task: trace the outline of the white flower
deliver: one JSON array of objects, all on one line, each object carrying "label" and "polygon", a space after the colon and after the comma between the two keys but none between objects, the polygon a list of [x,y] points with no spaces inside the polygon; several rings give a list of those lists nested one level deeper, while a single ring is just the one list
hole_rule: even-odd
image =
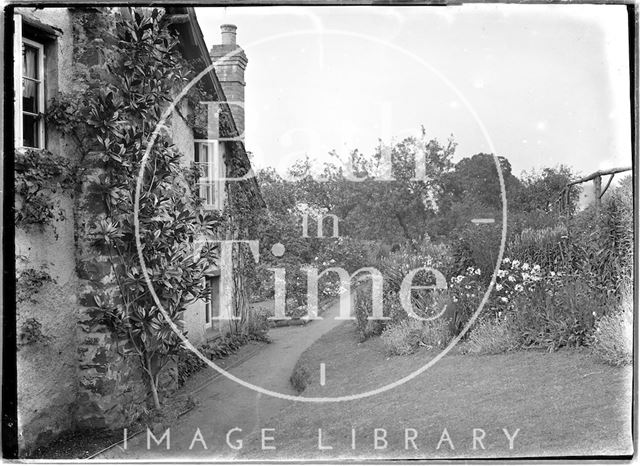
[{"label": "white flower", "polygon": [[500,278],[504,278],[502,277],[506,276],[507,272],[504,270],[498,270],[497,275]]},{"label": "white flower", "polygon": [[523,286],[521,284],[517,284],[515,287],[515,289],[518,293],[519,292],[523,291]]},{"label": "white flower", "polygon": [[533,266],[533,271],[535,272],[539,272],[540,270],[540,266],[536,264],[536,265]]},{"label": "white flower", "polygon": [[496,284],[496,290],[498,291],[502,290],[503,286],[504,285],[498,284]]},{"label": "white flower", "polygon": [[515,277],[514,277],[511,275],[508,276],[508,281],[513,282],[517,281],[516,280]]},{"label": "white flower", "polygon": [[525,262],[522,266],[523,271],[524,270],[528,270],[530,266],[529,265],[529,264]]},{"label": "white flower", "polygon": [[551,271],[550,274],[551,277],[553,277],[557,274],[553,271]]},{"label": "white flower", "polygon": [[525,281],[529,280],[530,276],[528,273],[524,272],[523,271],[522,276],[523,281]]},{"label": "white flower", "polygon": [[509,302],[507,301],[509,300],[505,297],[501,297],[500,300],[505,303]]},{"label": "white flower", "polygon": [[520,264],[520,261],[518,260],[514,260],[511,265],[513,269],[514,268],[518,268]]},{"label": "white flower", "polygon": [[504,258],[503,261],[503,263],[508,264],[512,261],[508,258]]},{"label": "white flower", "polygon": [[456,281],[458,283],[462,282],[464,278],[464,276],[462,275],[458,275]]},{"label": "white flower", "polygon": [[481,270],[478,268],[476,268],[475,273],[477,275],[481,275]]}]

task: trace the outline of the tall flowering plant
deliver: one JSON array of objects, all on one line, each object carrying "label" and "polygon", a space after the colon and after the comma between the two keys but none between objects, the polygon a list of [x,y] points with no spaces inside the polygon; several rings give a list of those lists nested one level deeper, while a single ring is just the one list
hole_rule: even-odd
[{"label": "tall flowering plant", "polygon": [[[544,283],[546,287],[551,287],[562,275],[553,271],[545,271],[537,264],[530,264],[516,259],[504,258],[500,268],[497,272],[496,283],[485,308],[495,317],[499,318],[510,312],[515,312],[516,306],[516,297],[534,291],[534,286],[539,283]],[[486,290],[486,284],[481,282],[482,272],[479,268],[468,267],[464,274],[450,278],[450,293],[452,301],[457,304],[458,311],[468,319],[478,307]]]}]

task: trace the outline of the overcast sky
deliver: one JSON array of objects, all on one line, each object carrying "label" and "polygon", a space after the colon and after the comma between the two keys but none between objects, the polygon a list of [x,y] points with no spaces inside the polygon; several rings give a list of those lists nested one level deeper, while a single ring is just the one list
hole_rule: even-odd
[{"label": "overcast sky", "polygon": [[598,169],[631,164],[627,23],[625,6],[557,5],[475,5],[442,7],[262,7],[196,8],[208,47],[220,41],[219,26],[227,22],[238,25],[238,43],[244,48],[249,60],[246,75],[246,144],[257,167],[272,166],[283,172],[293,159],[306,154],[321,161],[332,148],[343,154],[355,148],[369,153],[380,138],[387,140],[415,134],[423,124],[428,135],[444,142],[451,134],[458,145],[455,160],[481,152],[492,152],[490,141],[498,154],[509,158],[516,174],[526,169],[566,163],[584,174]]}]

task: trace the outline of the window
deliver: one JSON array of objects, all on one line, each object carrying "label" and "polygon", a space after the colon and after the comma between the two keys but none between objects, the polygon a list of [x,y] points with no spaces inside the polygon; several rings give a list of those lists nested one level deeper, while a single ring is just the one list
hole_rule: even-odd
[{"label": "window", "polygon": [[212,209],[217,209],[221,210],[224,206],[224,164],[220,150],[220,145],[217,141],[205,140],[195,140],[195,163],[201,167],[203,175],[199,180],[199,184],[200,195],[205,201],[205,207]]},{"label": "window", "polygon": [[219,276],[210,276],[205,278],[208,292],[208,298],[205,304],[205,327],[211,327],[214,316],[218,315],[218,312],[214,313],[214,309],[217,309],[219,304],[219,282],[220,284]]},{"label": "window", "polygon": [[14,64],[15,106],[15,142],[17,147],[45,148],[45,131],[43,114],[45,110],[45,85],[44,44],[22,37],[22,19],[20,15],[15,15],[15,33],[14,53],[15,57]]}]

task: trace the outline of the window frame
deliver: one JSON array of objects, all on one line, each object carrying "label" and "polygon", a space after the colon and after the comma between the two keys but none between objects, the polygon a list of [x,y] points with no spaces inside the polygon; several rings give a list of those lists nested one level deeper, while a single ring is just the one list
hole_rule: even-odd
[{"label": "window frame", "polygon": [[204,326],[206,328],[213,328],[213,323],[216,318],[213,313],[214,309],[214,297],[218,305],[215,309],[219,309],[220,293],[220,276],[216,274],[212,274],[204,276],[205,286],[209,288],[209,292],[206,301],[205,299],[204,315],[205,319]]},{"label": "window frame", "polygon": [[[225,196],[224,181],[225,176],[224,169],[225,165],[222,155],[221,144],[218,140],[204,139],[194,139],[194,158],[196,163],[200,166],[206,163],[205,170],[205,176],[201,177],[197,184],[199,188],[199,195],[205,199],[205,208],[212,210],[222,210],[224,207],[224,194]],[[207,146],[208,162],[201,162],[200,147]],[[214,202],[208,202],[209,198],[207,194],[208,189]]]},{"label": "window frame", "polygon": [[[25,37],[23,36],[22,27],[23,22],[21,15],[14,15],[14,23],[15,27],[14,40],[14,116],[15,148],[22,148],[43,149],[46,147],[45,136],[45,123],[42,114],[46,111],[45,100],[45,88],[46,84],[45,61],[45,44]],[[23,107],[23,79],[28,79],[37,83],[38,87],[38,113],[26,112]],[[36,79],[28,78],[23,75],[23,62],[22,58],[25,44],[36,49],[38,52],[37,62],[38,70],[38,75]],[[38,145],[34,147],[24,145],[24,131],[23,120],[25,114],[36,116],[38,127]]]}]

